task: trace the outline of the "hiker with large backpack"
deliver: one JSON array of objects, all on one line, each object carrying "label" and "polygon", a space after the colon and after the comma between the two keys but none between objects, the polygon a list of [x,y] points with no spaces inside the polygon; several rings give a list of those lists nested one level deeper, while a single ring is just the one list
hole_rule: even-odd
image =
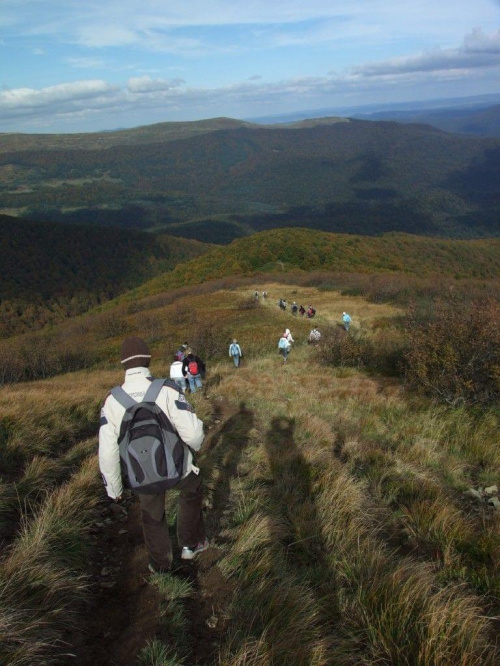
[{"label": "hiker with large backpack", "polygon": [[202,388],[202,376],[205,372],[205,365],[203,361],[188,348],[186,351],[186,356],[183,361],[182,370],[182,374],[188,380],[191,393],[195,393],[197,390]]},{"label": "hiker with large backpack", "polygon": [[172,549],[165,512],[165,492],[173,488],[180,491],[178,507],[177,532],[182,560],[191,560],[208,548],[202,512],[202,482],[199,470],[194,464],[193,451],[199,451],[204,438],[203,423],[197,417],[181,390],[170,380],[153,378],[149,370],[151,355],[146,342],[137,336],[123,340],[121,362],[125,370],[125,382],[114,388],[107,397],[101,411],[99,435],[99,464],[108,496],[118,502],[122,499],[125,486],[138,495],[141,507],[144,539],[149,555],[149,567],[152,572],[164,572],[170,569],[172,562]]},{"label": "hiker with large backpack", "polygon": [[235,367],[239,367],[242,354],[241,348],[236,339],[233,340],[229,347],[229,357],[232,357]]}]

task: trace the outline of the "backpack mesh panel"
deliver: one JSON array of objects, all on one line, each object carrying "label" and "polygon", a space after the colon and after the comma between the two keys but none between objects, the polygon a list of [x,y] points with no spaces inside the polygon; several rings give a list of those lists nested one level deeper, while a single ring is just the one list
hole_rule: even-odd
[{"label": "backpack mesh panel", "polygon": [[142,483],[144,481],[145,477],[145,476],[141,467],[139,463],[132,454],[129,457],[130,462],[135,478],[138,483]]},{"label": "backpack mesh panel", "polygon": [[155,456],[155,464],[159,475],[166,477],[168,476],[168,467],[164,449],[162,445],[156,448],[154,456]]}]

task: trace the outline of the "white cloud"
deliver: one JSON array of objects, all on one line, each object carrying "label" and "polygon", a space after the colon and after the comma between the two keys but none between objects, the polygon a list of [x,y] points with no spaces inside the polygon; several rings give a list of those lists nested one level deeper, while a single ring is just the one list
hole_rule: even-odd
[{"label": "white cloud", "polygon": [[140,77],[133,77],[128,80],[127,85],[127,90],[131,93],[151,93],[170,90],[178,87],[185,82],[184,80],[179,78],[167,80],[163,79],[153,79],[148,76],[144,76]]},{"label": "white cloud", "polygon": [[[395,3],[388,0],[307,0],[244,0],[191,0],[185,3],[161,0],[90,0],[78,3],[65,0],[2,0],[2,14],[12,34],[19,36],[44,35],[66,43],[75,43],[93,48],[114,47],[138,45],[145,49],[156,49],[180,53],[209,48],[223,48],[223,43],[209,41],[207,34],[199,35],[204,29],[238,27],[253,31],[253,37],[257,42],[259,26],[269,33],[265,37],[277,46],[296,43],[314,44],[334,39],[362,39],[364,34],[379,35],[381,45],[388,35],[413,36],[438,35],[445,42],[462,34],[482,16],[486,22],[496,13],[491,0],[414,0],[410,3]],[[315,29],[310,24],[315,21],[324,25]],[[302,23],[301,36],[293,28]],[[271,34],[275,28],[275,39]]]},{"label": "white cloud", "polygon": [[[407,92],[413,99],[418,86],[434,93],[442,85],[454,85],[455,94],[460,94],[465,81],[472,86],[482,77],[489,82],[500,72],[500,31],[489,34],[477,29],[468,33],[458,48],[436,49],[409,57],[385,60],[325,76],[296,77],[270,82],[255,75],[238,84],[224,86],[188,87],[183,79],[147,75],[131,77],[121,86],[112,85],[103,80],[83,80],[39,89],[19,88],[0,92],[0,122],[21,127],[56,119],[60,128],[66,123],[91,117],[108,119],[115,111],[121,119],[140,117],[142,122],[154,122],[160,117],[165,119],[178,112],[186,118],[207,117],[211,114],[247,117],[258,115],[267,107],[274,113],[287,108],[313,108],[313,104],[337,106],[383,99],[396,90],[395,100]],[[73,59],[73,66],[85,65],[89,67],[89,60]]]},{"label": "white cloud", "polygon": [[56,107],[62,104],[84,101],[88,103],[114,92],[117,88],[103,81],[95,80],[82,81],[58,85],[36,90],[28,88],[23,88],[0,91],[0,112],[5,111],[9,112],[15,110],[31,109],[35,110],[44,107]]},{"label": "white cloud", "polygon": [[484,33],[481,28],[475,28],[472,32],[465,37],[463,47],[464,51],[470,53],[481,53],[485,54],[489,53],[500,54],[500,29],[489,35]]},{"label": "white cloud", "polygon": [[500,65],[500,30],[487,36],[480,28],[476,28],[464,38],[462,45],[457,48],[444,49],[436,48],[421,54],[407,57],[400,57],[377,63],[371,63],[352,69],[353,73],[361,76],[370,77],[404,74],[415,72],[427,72],[453,70],[464,70],[493,67]]}]

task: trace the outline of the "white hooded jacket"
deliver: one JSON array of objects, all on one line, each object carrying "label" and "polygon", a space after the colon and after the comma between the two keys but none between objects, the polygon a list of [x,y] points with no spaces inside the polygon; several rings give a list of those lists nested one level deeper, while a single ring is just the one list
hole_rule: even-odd
[{"label": "white hooded jacket", "polygon": [[[106,399],[101,412],[99,436],[99,464],[108,496],[114,499],[121,496],[123,492],[118,441],[121,424],[125,409],[110,393]],[[165,414],[183,442],[196,452],[200,449],[204,438],[203,423],[195,414],[182,392],[170,386],[163,386],[155,401]],[[151,382],[151,375],[149,369],[144,367],[137,367],[125,371],[125,381],[121,386],[134,400],[141,402]],[[188,448],[184,463],[184,476],[198,469],[193,466],[193,457],[191,452]]]}]

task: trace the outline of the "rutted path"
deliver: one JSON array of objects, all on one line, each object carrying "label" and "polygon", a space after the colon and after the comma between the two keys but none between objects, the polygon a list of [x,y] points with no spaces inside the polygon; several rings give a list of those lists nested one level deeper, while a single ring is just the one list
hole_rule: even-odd
[{"label": "rutted path", "polygon": [[[171,643],[172,638],[168,632],[168,622],[161,620],[161,597],[150,581],[151,575],[147,568],[147,555],[142,536],[139,504],[134,497],[128,496],[119,506],[103,498],[98,516],[91,529],[96,556],[92,568],[92,600],[86,613],[87,621],[83,629],[68,637],[76,662],[82,666],[131,666],[147,642],[155,638]],[[226,580],[215,565],[224,547],[224,538],[220,535],[225,513],[229,510],[229,485],[242,449],[234,446],[234,435],[242,432],[241,412],[223,399],[215,399],[215,418],[206,438],[201,463],[206,486],[205,495],[207,532],[213,545],[192,564],[180,561],[175,534],[171,534],[175,554],[172,574],[190,582],[194,593],[184,601],[184,608],[190,642],[189,664],[211,664],[227,622],[227,609],[232,592],[232,584]],[[217,476],[217,484],[210,484],[210,477]]]}]

